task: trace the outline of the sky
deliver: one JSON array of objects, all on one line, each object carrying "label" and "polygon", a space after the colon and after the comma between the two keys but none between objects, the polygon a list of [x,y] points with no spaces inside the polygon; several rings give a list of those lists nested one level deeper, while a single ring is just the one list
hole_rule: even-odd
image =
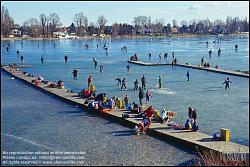
[{"label": "sky", "polygon": [[242,19],[246,16],[248,19],[249,11],[249,1],[200,1],[81,1],[20,1],[1,1],[1,6],[4,6],[8,8],[10,16],[14,19],[15,23],[22,25],[24,21],[33,18],[39,19],[39,15],[42,13],[48,15],[52,13],[56,13],[59,15],[61,23],[65,26],[69,26],[73,21],[74,14],[82,12],[88,18],[89,22],[96,23],[98,16],[103,15],[108,20],[107,25],[111,25],[116,22],[119,23],[127,23],[132,24],[133,18],[140,15],[147,16],[151,16],[151,20],[164,18],[165,24],[171,23],[174,18],[179,23],[183,20],[190,21],[193,19],[204,19],[208,18],[212,21],[219,19],[225,20],[227,16],[238,17]]}]

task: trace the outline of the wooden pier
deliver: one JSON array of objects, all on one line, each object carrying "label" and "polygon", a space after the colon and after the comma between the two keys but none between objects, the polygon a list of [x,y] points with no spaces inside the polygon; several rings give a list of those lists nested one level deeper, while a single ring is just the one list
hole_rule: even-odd
[{"label": "wooden pier", "polygon": [[[178,66],[187,68],[191,68],[195,69],[208,71],[213,72],[225,74],[229,75],[233,75],[235,76],[249,78],[249,71],[248,73],[239,71],[233,71],[220,69],[209,67],[210,68],[206,67],[198,66],[199,65],[183,64],[178,63],[175,65],[173,66]],[[145,66],[158,66],[169,65],[173,65],[170,63],[150,63],[139,61],[132,61],[128,60],[129,63]]]},{"label": "wooden pier", "polygon": [[[186,130],[175,130],[170,126],[165,125],[167,124],[161,124],[158,122],[153,121],[151,128],[151,135],[155,135],[178,144],[183,147],[196,151],[197,149],[202,150],[206,150],[211,151],[215,153],[224,155],[228,156],[233,155],[238,155],[241,157],[245,157],[249,158],[249,147],[232,142],[228,141],[214,141],[211,136],[198,132],[194,132]],[[83,110],[87,112],[88,110],[88,106],[83,104],[86,99],[78,97],[78,94],[70,92],[66,89],[52,88],[48,88],[46,84],[41,83],[37,86],[30,81],[37,79],[34,77],[29,77],[24,74],[20,71],[11,70],[11,68],[7,66],[2,66],[2,69],[8,73],[15,78],[19,79],[29,85],[46,93],[54,96],[59,98],[65,102],[83,107]],[[133,127],[140,122],[141,122],[141,118],[133,118],[133,113],[130,118],[122,118],[122,113],[129,112],[125,110],[115,109],[114,110],[106,113],[101,113],[102,116],[108,116],[129,127]]]}]

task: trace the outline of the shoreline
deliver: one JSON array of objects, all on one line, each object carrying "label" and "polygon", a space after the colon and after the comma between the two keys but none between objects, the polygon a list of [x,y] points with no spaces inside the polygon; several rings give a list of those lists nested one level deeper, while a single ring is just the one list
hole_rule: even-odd
[{"label": "shoreline", "polygon": [[[152,35],[154,36],[147,35],[143,36],[135,35],[121,35],[113,37],[103,37],[105,38],[99,37],[91,37],[93,36],[80,37],[74,40],[80,40],[85,39],[83,40],[90,39],[138,39],[147,38],[154,39],[171,38],[183,38],[206,37],[216,36],[218,35],[208,34],[170,34],[168,35]],[[46,40],[63,40],[65,39],[55,38],[54,37],[44,38],[39,37],[33,38],[32,37],[26,38],[20,37],[8,38],[1,37],[1,41],[10,40]],[[223,35],[226,36],[234,36],[249,35],[249,32],[244,32],[242,33],[238,33]]]}]

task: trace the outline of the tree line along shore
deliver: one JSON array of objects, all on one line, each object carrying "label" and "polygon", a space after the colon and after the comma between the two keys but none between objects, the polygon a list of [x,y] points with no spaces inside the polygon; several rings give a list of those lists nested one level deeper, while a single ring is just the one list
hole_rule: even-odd
[{"label": "tree line along shore", "polygon": [[68,26],[62,25],[59,15],[55,13],[52,13],[48,15],[44,14],[40,14],[38,18],[33,17],[23,22],[22,25],[17,24],[11,16],[7,8],[1,5],[1,39],[12,37],[22,37],[35,39],[36,38],[44,38],[48,39],[68,34],[74,37],[86,38],[91,37],[97,38],[101,37],[124,38],[124,37],[135,38],[146,37],[144,36],[159,38],[167,36],[178,37],[191,37],[199,35],[236,34],[240,34],[249,31],[249,22],[247,17],[241,19],[238,17],[232,17],[228,16],[225,20],[217,19],[211,22],[208,18],[206,19],[196,20],[194,19],[190,21],[183,20],[179,22],[175,19],[170,23],[165,23],[165,20],[161,18],[152,21],[151,16],[137,16],[133,18],[132,24],[126,23],[114,23],[110,25],[107,25],[108,20],[102,15],[98,17],[95,23],[88,20],[88,17],[81,12],[76,14],[72,17],[72,23]]}]

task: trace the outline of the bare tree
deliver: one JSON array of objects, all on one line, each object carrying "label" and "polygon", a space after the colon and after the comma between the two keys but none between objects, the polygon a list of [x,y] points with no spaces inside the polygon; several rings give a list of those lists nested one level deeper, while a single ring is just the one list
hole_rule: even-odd
[{"label": "bare tree", "polygon": [[155,22],[155,31],[156,33],[160,33],[160,35],[163,31],[163,27],[165,22],[164,19],[156,19]]},{"label": "bare tree", "polygon": [[45,14],[40,14],[40,19],[42,27],[42,34],[44,38],[45,36],[45,28],[47,20],[47,18]]},{"label": "bare tree", "polygon": [[1,6],[1,35],[5,35],[3,36],[8,37],[10,33],[10,28],[14,27],[14,21],[10,16],[7,8],[3,6]]},{"label": "bare tree", "polygon": [[75,24],[76,24],[77,28],[77,34],[81,36],[86,35],[86,31],[88,26],[88,21],[87,17],[84,16],[82,12],[81,13],[75,14],[73,19]]},{"label": "bare tree", "polygon": [[46,24],[47,29],[46,27],[47,31],[46,29],[47,39],[49,36],[49,26],[50,18],[51,17],[47,16],[47,26]]},{"label": "bare tree", "polygon": [[176,28],[177,28],[177,25],[178,23],[174,18],[173,23],[173,27]]},{"label": "bare tree", "polygon": [[58,27],[61,25],[59,16],[55,13],[51,13],[53,14],[50,14],[49,19],[49,27],[51,32],[51,36],[53,36],[53,32],[56,32]]},{"label": "bare tree", "polygon": [[40,35],[40,27],[38,19],[34,18],[30,18],[27,22],[30,27],[30,36],[35,37],[39,37]]},{"label": "bare tree", "polygon": [[99,28],[99,32],[101,35],[104,31],[105,24],[107,23],[107,19],[102,15],[100,16],[99,16],[97,20],[97,24]]},{"label": "bare tree", "polygon": [[135,26],[136,33],[138,33],[142,35],[143,33],[144,35],[144,31],[146,24],[147,26],[148,20],[149,18],[150,20],[151,23],[151,19],[150,17],[148,18],[149,17],[143,16],[136,16],[138,17],[134,17],[134,21],[133,22]]}]

